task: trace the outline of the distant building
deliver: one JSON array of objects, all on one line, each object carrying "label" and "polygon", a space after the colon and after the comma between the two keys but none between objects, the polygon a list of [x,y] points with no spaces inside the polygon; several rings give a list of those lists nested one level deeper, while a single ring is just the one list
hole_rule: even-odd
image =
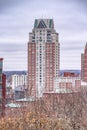
[{"label": "distant building", "polygon": [[76,77],[80,75],[73,73],[75,72],[64,72],[63,77]]},{"label": "distant building", "polygon": [[80,77],[58,77],[60,78],[55,78],[55,93],[56,91],[63,92],[68,92],[71,91],[69,92],[74,91],[72,92],[76,91],[79,91],[81,88],[81,81]]},{"label": "distant building", "polygon": [[19,85],[21,86],[17,86],[14,91],[14,99],[17,100],[15,99],[20,99],[25,98],[25,90],[23,85]]},{"label": "distant building", "polygon": [[6,75],[2,74],[3,66],[3,58],[0,58],[0,115],[4,115],[5,109],[5,105],[6,91]]},{"label": "distant building", "polygon": [[34,25],[34,27],[31,33],[29,33],[28,51],[28,81],[29,95],[33,96],[34,97],[42,97],[43,93],[46,92],[50,92],[54,90],[54,79],[55,77],[59,77],[60,59],[60,51],[59,34],[55,31],[54,26],[54,24],[53,19],[36,19]]},{"label": "distant building", "polygon": [[85,82],[87,82],[87,42],[85,46],[84,52],[85,53],[81,54],[81,79]]},{"label": "distant building", "polygon": [[11,86],[13,90],[17,87],[23,85],[25,88],[27,85],[27,75],[23,74],[22,75],[14,74],[15,75],[11,75]]}]

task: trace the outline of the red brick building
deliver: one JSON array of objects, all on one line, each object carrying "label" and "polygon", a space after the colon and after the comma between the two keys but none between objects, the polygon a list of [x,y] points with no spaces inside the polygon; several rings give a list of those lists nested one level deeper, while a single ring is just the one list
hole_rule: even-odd
[{"label": "red brick building", "polygon": [[81,54],[81,79],[85,82],[87,82],[87,42],[85,46],[84,52],[85,53]]},{"label": "red brick building", "polygon": [[60,78],[55,78],[55,92],[64,92],[71,91],[69,92],[74,91],[72,92],[76,91],[80,91],[81,87],[81,81],[80,77],[58,77]]},{"label": "red brick building", "polygon": [[73,72],[64,72],[63,76],[66,77],[77,77],[78,75]]},{"label": "red brick building", "polygon": [[3,110],[2,112],[3,116],[5,112],[5,108],[6,98],[6,75],[4,74],[2,74],[2,110]]},{"label": "red brick building", "polygon": [[0,58],[0,115],[4,115],[5,109],[5,104],[6,90],[6,75],[2,74],[3,66],[3,58]]},{"label": "red brick building", "polygon": [[45,78],[47,78],[45,80],[46,84],[45,88],[45,92],[53,91],[54,89],[54,83],[55,69],[55,43],[47,43],[46,46],[46,74]]},{"label": "red brick building", "polygon": [[29,91],[29,95],[36,96],[36,44],[34,43],[29,43],[28,46],[28,85],[29,89],[28,87]]},{"label": "red brick building", "polygon": [[58,39],[59,35],[58,32],[57,34],[54,28],[54,24],[53,19],[36,19],[34,25],[34,29],[33,27],[32,33],[29,33],[28,52],[28,91],[30,96],[37,97],[42,97],[43,93],[43,92],[52,91],[54,90],[54,78],[59,76],[59,69],[60,63],[59,65],[60,57],[59,53],[60,49],[59,38]]}]

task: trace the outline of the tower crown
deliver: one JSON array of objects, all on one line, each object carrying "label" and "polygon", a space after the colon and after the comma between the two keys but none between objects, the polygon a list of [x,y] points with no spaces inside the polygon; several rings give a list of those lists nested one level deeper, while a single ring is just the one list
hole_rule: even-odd
[{"label": "tower crown", "polygon": [[47,28],[51,29],[54,28],[54,24],[53,19],[35,19],[34,26],[34,28]]}]

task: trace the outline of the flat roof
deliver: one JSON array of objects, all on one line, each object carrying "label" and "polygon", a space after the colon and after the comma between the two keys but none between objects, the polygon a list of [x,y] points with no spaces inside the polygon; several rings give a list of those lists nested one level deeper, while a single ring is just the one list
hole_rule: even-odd
[{"label": "flat roof", "polygon": [[17,108],[21,107],[21,105],[14,103],[10,103],[5,105],[7,107],[13,108]]},{"label": "flat roof", "polygon": [[15,101],[24,102],[31,101],[35,101],[35,99],[33,98],[21,98],[23,99],[18,99]]}]

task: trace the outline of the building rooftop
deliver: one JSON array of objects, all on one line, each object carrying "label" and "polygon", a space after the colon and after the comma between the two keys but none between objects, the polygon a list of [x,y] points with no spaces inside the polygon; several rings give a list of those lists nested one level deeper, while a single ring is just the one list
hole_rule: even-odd
[{"label": "building rooftop", "polygon": [[17,108],[21,107],[21,105],[13,103],[8,104],[4,105],[7,107],[13,108]]},{"label": "building rooftop", "polygon": [[23,99],[18,99],[15,101],[23,102],[34,101],[36,100],[33,98],[21,98]]},{"label": "building rooftop", "polygon": [[47,28],[51,29],[54,28],[54,24],[53,19],[35,19],[34,26],[34,28],[39,28],[37,29],[42,28]]},{"label": "building rooftop", "polygon": [[56,89],[56,93],[71,93],[72,91],[72,90],[64,88],[58,88],[60,89]]},{"label": "building rooftop", "polygon": [[81,81],[81,86],[87,86],[87,82],[85,82]]}]

